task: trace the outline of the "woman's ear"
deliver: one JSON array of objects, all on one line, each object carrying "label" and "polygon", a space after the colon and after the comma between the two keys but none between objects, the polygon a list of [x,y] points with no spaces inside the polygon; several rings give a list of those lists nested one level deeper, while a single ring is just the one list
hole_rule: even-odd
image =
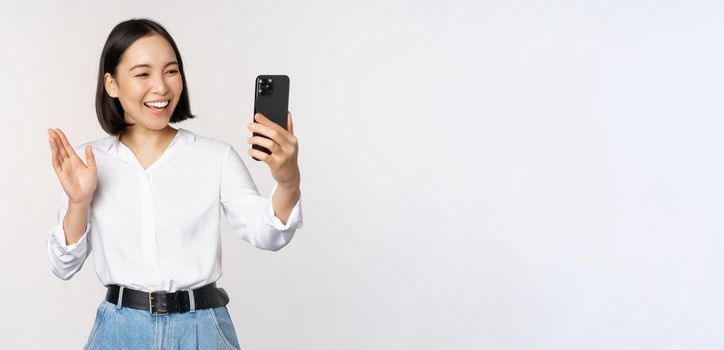
[{"label": "woman's ear", "polygon": [[116,80],[114,79],[110,73],[105,73],[104,78],[104,83],[105,89],[108,95],[113,98],[118,98],[118,94],[117,89],[118,89]]}]

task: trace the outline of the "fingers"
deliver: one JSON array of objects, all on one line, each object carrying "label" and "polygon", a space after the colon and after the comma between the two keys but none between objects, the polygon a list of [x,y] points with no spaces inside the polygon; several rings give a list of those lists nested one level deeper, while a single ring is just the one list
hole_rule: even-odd
[{"label": "fingers", "polygon": [[280,150],[280,148],[279,144],[278,144],[272,140],[259,136],[253,136],[255,137],[251,137],[247,138],[247,143],[251,144],[255,144],[263,147],[274,153]]},{"label": "fingers", "polygon": [[62,170],[60,164],[58,147],[56,144],[55,140],[52,135],[52,131],[48,130],[49,136],[49,142],[51,150],[51,159],[54,170],[58,173]]},{"label": "fingers", "polygon": [[73,148],[72,148],[62,130],[58,129],[56,129],[56,131],[60,136],[62,144],[62,148],[64,148],[66,153],[68,157],[75,156],[77,156]]},{"label": "fingers", "polygon": [[69,156],[66,151],[62,144],[62,142],[58,133],[56,130],[50,129],[49,132],[51,135],[54,141],[54,145],[56,146],[56,150],[58,154],[58,159],[61,164],[65,159],[69,158]]},{"label": "fingers", "polygon": [[[249,155],[268,164],[272,170],[276,169],[291,155],[293,150],[287,148],[287,149],[272,140],[259,136],[247,138],[247,143],[251,144],[252,146],[248,151]],[[269,150],[271,154],[253,148],[254,145],[261,146]]]},{"label": "fingers", "polygon": [[258,113],[254,116],[257,123],[249,123],[253,127],[258,127],[258,130],[252,130],[258,133],[262,134],[273,139],[278,142],[281,143],[279,138],[283,137],[291,141],[289,132],[276,123],[269,119],[261,113]]},{"label": "fingers", "polygon": [[268,164],[270,164],[271,159],[272,159],[271,155],[268,154],[264,152],[251,148],[248,150],[248,154],[253,157],[262,161]]},{"label": "fingers", "polygon": [[291,116],[291,112],[287,112],[287,130],[258,112],[253,117],[256,122],[249,123],[247,127],[251,131],[257,135],[247,138],[247,143],[266,148],[272,153],[268,154],[252,147],[247,151],[250,156],[256,159],[267,163],[276,179],[279,172],[289,172],[281,169],[291,169],[289,164],[295,163],[298,146],[298,141],[294,133],[294,128]]},{"label": "fingers", "polygon": [[280,127],[274,128],[264,125],[257,123],[251,123],[247,126],[250,131],[255,133],[263,135],[279,144],[294,142],[294,135],[289,135],[287,131]]},{"label": "fingers", "polygon": [[254,120],[259,123],[263,125],[267,126],[271,128],[275,128],[276,127],[281,128],[279,125],[268,118],[264,115],[260,113],[256,113],[254,116]]},{"label": "fingers", "polygon": [[91,145],[87,145],[85,151],[87,167],[90,169],[95,170],[96,168],[96,162],[94,154],[92,150],[92,146]]},{"label": "fingers", "polygon": [[248,129],[253,132],[263,135],[269,138],[278,142],[281,141],[282,137],[278,130],[272,128],[262,124],[254,123],[248,124]]}]

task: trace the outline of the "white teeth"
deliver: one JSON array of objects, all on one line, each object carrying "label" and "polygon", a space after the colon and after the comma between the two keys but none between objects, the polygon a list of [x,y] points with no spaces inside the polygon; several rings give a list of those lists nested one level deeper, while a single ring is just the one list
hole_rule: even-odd
[{"label": "white teeth", "polygon": [[148,106],[156,108],[164,108],[168,105],[169,101],[165,101],[161,102],[146,102],[145,104]]}]

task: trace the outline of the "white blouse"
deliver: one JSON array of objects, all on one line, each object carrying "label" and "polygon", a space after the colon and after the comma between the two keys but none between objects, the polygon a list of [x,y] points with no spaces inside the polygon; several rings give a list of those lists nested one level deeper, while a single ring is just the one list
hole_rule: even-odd
[{"label": "white blouse", "polygon": [[77,243],[66,245],[63,221],[68,205],[68,197],[62,189],[57,225],[48,232],[47,249],[53,273],[63,280],[69,279],[78,272],[89,255],[93,254],[96,273],[103,285],[116,284],[146,292],[194,289],[218,280],[222,274],[221,263],[220,217],[222,213],[234,233],[258,249],[277,251],[290,242],[297,228],[302,227],[301,198],[297,201],[285,225],[274,215],[271,199],[262,197],[238,153],[227,143],[197,135],[180,127],[175,137],[161,156],[147,169],[143,168],[131,150],[114,135],[75,147],[76,153],[85,161],[84,145],[91,144],[96,158],[98,173],[97,187],[90,206],[86,231]]}]

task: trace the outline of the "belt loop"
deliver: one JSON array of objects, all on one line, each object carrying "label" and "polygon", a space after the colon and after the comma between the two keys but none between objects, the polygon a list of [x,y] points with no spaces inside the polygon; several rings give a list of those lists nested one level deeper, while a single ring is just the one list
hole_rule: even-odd
[{"label": "belt loop", "polygon": [[119,292],[118,299],[116,307],[118,309],[122,307],[122,302],[123,296],[124,286],[120,286]]},{"label": "belt loop", "polygon": [[187,289],[189,296],[189,303],[190,307],[189,311],[191,312],[195,312],[195,299],[193,290],[189,289],[188,291]]}]

